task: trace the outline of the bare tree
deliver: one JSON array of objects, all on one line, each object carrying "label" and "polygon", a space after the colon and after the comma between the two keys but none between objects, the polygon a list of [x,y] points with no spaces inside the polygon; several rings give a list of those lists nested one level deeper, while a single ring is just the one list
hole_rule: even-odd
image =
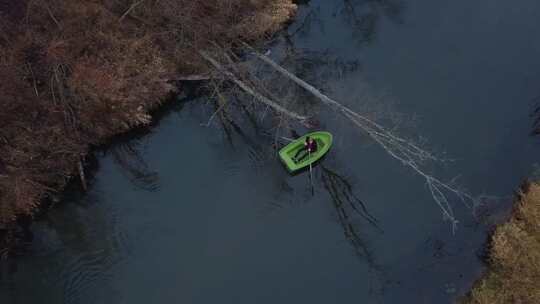
[{"label": "bare tree", "polygon": [[[357,112],[324,94],[316,88],[287,70],[266,56],[256,51],[244,42],[245,47],[251,50],[253,55],[267,64],[283,76],[297,84],[336,112],[344,117],[381,147],[388,155],[397,160],[403,165],[409,168],[415,173],[423,178],[435,203],[439,206],[445,219],[450,221],[454,232],[458,222],[454,214],[451,202],[452,196],[469,207],[475,206],[478,202],[479,198],[474,197],[460,187],[453,181],[445,182],[427,171],[423,166],[428,162],[444,162],[445,160],[435,155],[412,140],[401,137],[391,130],[364,115]],[[261,91],[252,86],[254,82],[242,79],[238,71],[232,69],[230,59],[226,64],[222,64],[207,52],[199,51],[200,55],[206,60],[217,70],[232,81],[256,100],[269,106],[282,115],[306,125],[309,117],[298,113],[284,107],[278,102],[261,93]],[[223,49],[218,52],[222,57],[229,58]]]}]

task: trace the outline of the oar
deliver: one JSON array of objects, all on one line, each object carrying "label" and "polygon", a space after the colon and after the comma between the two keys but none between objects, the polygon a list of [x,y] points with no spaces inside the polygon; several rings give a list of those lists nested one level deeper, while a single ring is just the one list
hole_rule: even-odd
[{"label": "oar", "polygon": [[[311,161],[309,165],[310,175],[310,181],[312,193],[312,197],[314,194],[313,177],[312,174],[312,165]],[[309,161],[311,157],[310,153],[310,149],[308,147],[308,159]]]}]

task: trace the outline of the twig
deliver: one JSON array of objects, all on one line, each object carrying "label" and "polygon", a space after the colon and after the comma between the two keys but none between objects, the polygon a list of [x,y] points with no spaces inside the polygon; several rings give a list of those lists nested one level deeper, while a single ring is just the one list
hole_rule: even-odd
[{"label": "twig", "polygon": [[280,138],[286,140],[290,142],[294,141],[295,140],[287,137],[281,136],[280,137]]},{"label": "twig", "polygon": [[54,22],[58,27],[60,29],[62,29],[62,27],[59,21],[56,19],[49,6],[46,2],[45,5],[45,6],[47,10],[49,15]]},{"label": "twig", "polygon": [[50,88],[53,101],[53,104],[57,104],[55,92],[54,86],[55,76],[51,76],[50,81]]},{"label": "twig", "polygon": [[195,81],[210,80],[214,78],[212,75],[208,74],[193,74],[189,75],[185,75],[169,78],[166,80],[171,81]]},{"label": "twig", "polygon": [[37,87],[36,79],[32,68],[30,63],[27,63],[28,67],[32,77],[33,85],[35,91],[36,97],[39,97],[39,93]]},{"label": "twig", "polygon": [[219,106],[216,111],[212,114],[207,123],[202,126],[208,127],[215,116],[226,106],[227,102],[219,92],[216,86],[216,91],[217,97],[221,102]]},{"label": "twig", "polygon": [[144,1],[145,0],[140,0],[138,1],[133,3],[119,19],[118,22],[121,22],[133,9]]},{"label": "twig", "polygon": [[85,176],[84,169],[82,164],[82,160],[79,160],[78,165],[79,176],[81,181],[81,185],[82,185],[84,191],[87,191],[87,184]]}]

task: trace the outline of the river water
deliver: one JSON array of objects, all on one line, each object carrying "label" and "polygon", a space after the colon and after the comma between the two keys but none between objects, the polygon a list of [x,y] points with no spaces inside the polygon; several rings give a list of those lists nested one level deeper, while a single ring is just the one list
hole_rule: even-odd
[{"label": "river water", "polygon": [[321,127],[335,133],[335,144],[321,165],[314,167],[312,195],[307,172],[294,176],[287,174],[275,157],[271,139],[241,121],[229,140],[216,120],[204,127],[214,109],[206,100],[185,98],[174,103],[147,134],[135,134],[103,151],[88,193],[81,195],[76,191],[32,225],[34,240],[24,255],[1,265],[0,303],[438,303],[450,303],[467,290],[484,269],[481,259],[488,230],[509,211],[512,192],[532,172],[540,147],[530,135],[532,103],[540,93],[540,2],[532,0],[512,1],[373,0],[369,1],[313,0],[301,6],[296,21],[271,46],[271,55],[279,61],[288,49],[289,57],[283,64],[347,105],[398,125],[404,136],[426,138],[424,144],[454,160],[428,169],[444,179],[459,177],[457,181],[471,193],[495,196],[475,212],[458,202],[452,202],[459,223],[454,234],[431,197],[423,181],[333,113],[316,104]]}]

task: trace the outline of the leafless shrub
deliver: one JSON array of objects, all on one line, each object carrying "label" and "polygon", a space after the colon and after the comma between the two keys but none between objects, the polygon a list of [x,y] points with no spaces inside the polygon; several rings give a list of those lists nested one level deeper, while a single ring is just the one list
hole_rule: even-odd
[{"label": "leafless shrub", "polygon": [[167,93],[174,88],[166,82],[178,75],[205,74],[209,70],[195,50],[207,48],[209,41],[217,41],[224,45],[238,39],[258,39],[275,30],[291,16],[295,6],[288,0],[261,1],[256,0],[201,1],[197,0],[127,1],[19,0],[6,11],[0,6],[0,127],[0,229],[7,226],[18,214],[30,214],[47,192],[60,190],[76,172],[90,145],[100,144],[110,136],[150,122],[149,111],[160,104]]}]

